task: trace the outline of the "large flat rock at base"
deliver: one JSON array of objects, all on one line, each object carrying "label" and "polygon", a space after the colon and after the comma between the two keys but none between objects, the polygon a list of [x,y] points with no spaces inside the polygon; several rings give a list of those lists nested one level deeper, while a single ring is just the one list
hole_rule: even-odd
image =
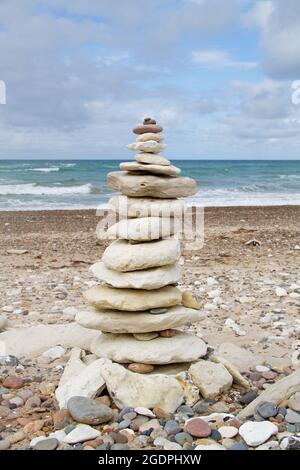
[{"label": "large flat rock at base", "polygon": [[125,368],[118,364],[110,364],[101,366],[101,374],[105,381],[109,393],[116,404],[121,409],[128,407],[145,407],[151,409],[157,407],[169,413],[174,413],[181,404],[183,400],[183,390],[176,378],[161,374],[145,375],[134,373],[129,371]]},{"label": "large flat rock at base", "polygon": [[179,218],[167,217],[141,217],[143,218],[128,219],[124,219],[109,227],[106,234],[112,237],[136,241],[148,241],[171,237],[174,233],[178,233],[181,228],[181,221]]},{"label": "large flat rock at base", "polygon": [[145,164],[137,162],[122,162],[120,165],[120,170],[124,171],[133,172],[143,172],[156,174],[160,175],[175,176],[179,175],[181,173],[181,169],[175,166],[171,165],[167,166],[165,165],[149,164]]},{"label": "large flat rock at base", "polygon": [[91,343],[91,352],[101,357],[105,357],[119,363],[131,363],[135,362],[147,364],[167,364],[185,362],[192,362],[204,356],[207,350],[207,346],[203,340],[196,336],[190,334],[178,332],[178,334],[170,338],[159,337],[149,341],[138,341],[131,335],[99,334],[98,338]]},{"label": "large flat rock at base", "polygon": [[184,203],[182,200],[172,199],[163,199],[146,197],[140,198],[135,198],[126,196],[114,196],[109,201],[109,206],[116,212],[122,216],[131,218],[148,217],[182,217],[184,210]]},{"label": "large flat rock at base", "polygon": [[118,289],[105,286],[98,286],[90,289],[84,293],[85,299],[94,307],[98,309],[107,309],[131,311],[143,311],[155,308],[170,307],[179,304],[182,299],[182,293],[178,288],[169,286],[163,287],[163,288],[151,291],[147,290],[125,289]]},{"label": "large flat rock at base", "polygon": [[92,330],[87,330],[74,322],[69,324],[49,325],[41,325],[17,329],[12,329],[0,334],[1,355],[8,354],[13,355],[19,358],[23,356],[28,357],[35,357],[54,346],[59,345],[66,347],[77,347],[83,349],[89,350],[91,341],[96,338],[99,333]]},{"label": "large flat rock at base", "polygon": [[175,307],[169,308],[167,312],[162,314],[139,313],[111,311],[89,311],[77,312],[76,321],[83,327],[116,334],[129,333],[144,333],[164,330],[179,327],[189,322],[198,322],[205,318],[204,314],[197,310],[186,308],[180,305]]},{"label": "large flat rock at base", "polygon": [[125,195],[133,197],[171,198],[186,197],[196,194],[197,190],[197,184],[195,180],[187,177],[179,177],[175,179],[173,177],[153,175],[135,175],[120,171],[121,172],[110,172],[107,176],[107,182],[109,187],[120,191]]},{"label": "large flat rock at base", "polygon": [[90,267],[90,271],[94,274],[96,278],[115,288],[127,288],[151,290],[160,288],[168,285],[177,283],[180,279],[182,270],[180,266],[176,263],[176,264],[169,265],[143,270],[127,272],[120,272],[107,268],[101,260]]},{"label": "large flat rock at base", "polygon": [[181,257],[180,244],[179,239],[171,238],[155,241],[142,243],[132,244],[126,240],[119,239],[111,243],[103,253],[102,260],[107,268],[122,272],[134,271],[173,264]]}]

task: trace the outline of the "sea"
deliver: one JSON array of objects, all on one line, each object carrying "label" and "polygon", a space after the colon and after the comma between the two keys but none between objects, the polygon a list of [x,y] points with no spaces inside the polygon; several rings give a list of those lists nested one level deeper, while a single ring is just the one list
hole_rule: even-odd
[{"label": "sea", "polygon": [[[116,192],[109,188],[106,183],[106,173],[118,170],[120,161],[116,160],[0,160],[0,211],[68,209],[80,209],[95,208],[106,203]],[[196,179],[199,187],[197,194],[187,199],[189,203],[205,207],[238,206],[300,205],[300,161],[284,160],[280,161],[260,160],[245,161],[231,160],[178,160],[173,163],[182,169],[182,175]]]}]

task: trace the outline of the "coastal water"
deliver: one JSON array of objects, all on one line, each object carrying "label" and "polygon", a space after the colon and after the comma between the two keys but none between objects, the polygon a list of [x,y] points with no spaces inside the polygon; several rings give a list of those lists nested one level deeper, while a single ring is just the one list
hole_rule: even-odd
[{"label": "coastal water", "polygon": [[[106,185],[106,174],[110,171],[118,170],[119,161],[113,160],[60,160],[0,160],[0,210],[38,210],[63,209],[96,208],[99,204],[106,203],[111,196],[116,193]],[[300,205],[300,161],[220,161],[206,160],[178,160],[173,163],[182,168],[182,176],[190,176],[197,180],[199,187],[198,193],[188,201],[205,207],[222,206],[279,205]]]}]

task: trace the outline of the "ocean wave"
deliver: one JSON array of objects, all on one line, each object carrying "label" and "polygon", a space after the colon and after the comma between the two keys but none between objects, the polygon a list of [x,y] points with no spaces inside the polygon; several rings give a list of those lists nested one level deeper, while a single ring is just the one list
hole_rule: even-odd
[{"label": "ocean wave", "polygon": [[41,168],[37,168],[29,169],[29,171],[40,172],[44,172],[46,173],[59,171],[60,169],[60,168],[56,166],[56,167]]},{"label": "ocean wave", "polygon": [[27,184],[5,185],[0,185],[0,195],[32,195],[41,196],[46,195],[57,196],[66,195],[85,194],[89,194],[93,189],[92,184],[86,184],[78,186],[62,187],[38,186],[34,184],[29,183]]},{"label": "ocean wave", "polygon": [[292,174],[288,175],[280,174],[282,175],[278,175],[280,179],[300,179],[300,175]]}]

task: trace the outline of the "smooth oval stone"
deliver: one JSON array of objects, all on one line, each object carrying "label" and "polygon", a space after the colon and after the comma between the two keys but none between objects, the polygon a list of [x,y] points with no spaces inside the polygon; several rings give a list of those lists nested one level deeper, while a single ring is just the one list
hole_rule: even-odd
[{"label": "smooth oval stone", "polygon": [[264,418],[267,418],[276,416],[278,412],[278,409],[276,404],[272,402],[263,402],[259,403],[255,410],[256,414],[257,413]]},{"label": "smooth oval stone", "polygon": [[48,451],[55,450],[57,447],[59,443],[59,441],[55,438],[48,438],[50,439],[45,439],[38,442],[37,442],[33,448],[34,450],[43,451]]},{"label": "smooth oval stone", "polygon": [[140,125],[136,126],[133,130],[133,133],[140,135],[140,134],[151,133],[155,133],[155,134],[159,133],[163,131],[163,129],[161,126],[153,124],[147,124],[145,125]]},{"label": "smooth oval stone", "polygon": [[153,164],[146,164],[135,162],[122,162],[119,166],[121,171],[134,172],[144,172],[154,174],[171,176],[175,176],[180,175],[181,171],[178,167],[171,165],[169,166],[165,166]]},{"label": "smooth oval stone", "polygon": [[150,133],[151,132],[147,133],[141,134],[136,138],[136,142],[145,142],[151,140],[158,141],[156,142],[161,142],[165,139],[164,138],[162,134],[154,133]]},{"label": "smooth oval stone", "polygon": [[250,391],[240,397],[238,401],[239,401],[239,403],[246,405],[250,404],[256,397],[257,399],[257,393],[253,391]]},{"label": "smooth oval stone", "polygon": [[278,429],[276,425],[268,421],[257,422],[247,421],[239,427],[239,433],[244,440],[245,440],[246,444],[252,447],[256,447],[265,442],[273,435],[278,433]]},{"label": "smooth oval stone", "polygon": [[149,364],[133,363],[128,365],[128,370],[130,370],[132,372],[143,374],[147,374],[152,372],[154,370],[154,366],[153,366]]},{"label": "smooth oval stone", "polygon": [[196,336],[186,333],[180,332],[172,338],[167,338],[159,337],[147,342],[136,341],[132,335],[101,334],[91,343],[91,351],[98,356],[107,358],[118,363],[131,363],[136,362],[153,365],[158,364],[168,364],[194,361],[198,358],[205,356],[207,351],[207,346],[202,339]]},{"label": "smooth oval stone", "polygon": [[136,155],[135,154],[135,158],[136,162],[144,164],[158,165],[163,166],[171,166],[171,162],[167,159],[166,158],[156,154],[151,153],[147,153],[143,152],[145,153],[140,153]]},{"label": "smooth oval stone", "polygon": [[174,178],[170,176],[163,176],[147,174],[141,175],[118,171],[120,172],[110,172],[107,176],[107,182],[108,186],[121,192],[125,195],[133,197],[139,197],[168,198],[176,198],[192,196],[197,193],[197,182],[191,178],[185,177],[177,177],[175,184]]},{"label": "smooth oval stone", "polygon": [[109,205],[113,211],[127,218],[152,217],[182,217],[184,213],[184,204],[183,200],[169,199],[141,198],[135,198],[124,196],[114,196],[109,201]]},{"label": "smooth oval stone", "polygon": [[117,289],[105,286],[98,286],[90,289],[84,293],[85,299],[94,307],[98,309],[107,309],[131,311],[144,311],[152,308],[165,307],[170,307],[179,304],[182,298],[181,291],[175,287],[167,286],[153,291],[129,289]]},{"label": "smooth oval stone", "polygon": [[76,317],[76,322],[85,328],[98,330],[117,334],[128,333],[148,333],[176,328],[188,323],[199,322],[206,318],[205,314],[196,310],[188,309],[180,305],[167,309],[155,309],[158,313],[138,312],[123,312],[113,310],[101,311],[95,310],[79,312]]},{"label": "smooth oval stone", "polygon": [[154,309],[150,309],[149,313],[152,314],[156,315],[160,315],[166,313],[168,310],[164,308],[156,308]]},{"label": "smooth oval stone", "polygon": [[131,144],[128,145],[127,148],[134,151],[157,154],[166,149],[166,144],[160,143],[153,140],[154,141],[139,142],[135,142]]},{"label": "smooth oval stone", "polygon": [[192,436],[201,438],[204,437],[208,437],[211,433],[211,429],[208,423],[202,419],[197,417],[198,418],[192,418],[186,421],[184,428],[184,431],[192,435]]},{"label": "smooth oval stone", "polygon": [[291,424],[296,424],[300,423],[300,413],[297,412],[289,409],[286,414],[285,417],[285,421]]},{"label": "smooth oval stone", "polygon": [[182,270],[178,263],[144,270],[125,272],[120,272],[107,268],[101,260],[90,267],[90,271],[94,274],[96,278],[115,288],[127,288],[151,290],[157,289],[172,284],[176,284],[180,279]]},{"label": "smooth oval stone", "polygon": [[193,442],[193,437],[189,434],[185,432],[180,432],[175,435],[175,441],[179,444],[183,446],[184,444],[189,443],[187,444],[192,444]]},{"label": "smooth oval stone", "polygon": [[181,253],[179,240],[172,238],[132,245],[127,240],[117,240],[107,247],[103,254],[102,259],[106,267],[118,271],[123,272],[143,270],[145,269],[173,264],[179,259]]},{"label": "smooth oval stone", "polygon": [[111,420],[113,416],[112,410],[107,406],[89,398],[78,396],[74,396],[68,400],[67,405],[68,410],[73,419],[78,422],[86,424],[95,425],[101,424]]},{"label": "smooth oval stone", "polygon": [[111,237],[136,241],[148,241],[171,237],[174,233],[178,233],[181,229],[181,220],[177,218],[153,217],[141,217],[143,218],[129,219],[124,219],[109,227],[106,234]]}]

